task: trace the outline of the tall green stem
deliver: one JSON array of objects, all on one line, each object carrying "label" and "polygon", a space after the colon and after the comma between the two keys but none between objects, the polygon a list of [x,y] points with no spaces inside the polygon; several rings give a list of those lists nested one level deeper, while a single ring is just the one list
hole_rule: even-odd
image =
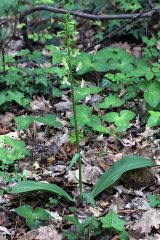
[{"label": "tall green stem", "polygon": [[82,176],[82,167],[80,153],[80,146],[78,130],[77,118],[76,109],[75,96],[74,85],[74,81],[72,69],[72,52],[70,44],[70,37],[68,33],[68,31],[66,31],[66,42],[68,57],[68,76],[71,85],[71,89],[72,107],[73,111],[74,125],[76,141],[76,145],[78,156],[79,154],[78,161],[79,179],[79,183],[80,197],[80,201],[84,200],[83,199],[83,193]]}]

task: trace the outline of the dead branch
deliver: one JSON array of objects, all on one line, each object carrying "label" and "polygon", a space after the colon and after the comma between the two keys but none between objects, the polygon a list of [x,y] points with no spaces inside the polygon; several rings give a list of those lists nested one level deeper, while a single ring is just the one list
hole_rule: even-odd
[{"label": "dead branch", "polygon": [[30,50],[33,50],[33,47],[30,42],[28,38],[27,31],[27,16],[31,14],[32,13],[39,11],[49,11],[49,12],[65,14],[68,13],[77,17],[93,20],[120,20],[129,19],[146,18],[150,18],[156,12],[160,10],[156,8],[155,8],[148,10],[148,11],[141,14],[142,13],[127,14],[109,15],[104,14],[100,15],[91,14],[82,12],[83,11],[71,11],[61,8],[57,8],[49,6],[42,5],[40,6],[36,6],[25,11],[21,14],[19,19],[20,23],[25,23],[25,25],[22,29],[22,34],[25,42],[27,46]]}]

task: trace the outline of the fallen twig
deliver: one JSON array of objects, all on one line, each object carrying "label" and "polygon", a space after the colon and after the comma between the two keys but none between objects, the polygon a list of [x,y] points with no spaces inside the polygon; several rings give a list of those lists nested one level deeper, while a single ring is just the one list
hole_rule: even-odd
[{"label": "fallen twig", "polygon": [[141,18],[141,16],[148,12],[150,10],[146,10],[138,14],[136,15],[138,16],[136,16],[125,23],[123,24],[119,27],[115,29],[110,33],[103,37],[104,38],[100,40],[95,43],[87,48],[87,50],[92,50],[90,49],[94,48],[94,46],[99,45],[106,41],[106,40],[110,39],[118,33],[125,29],[125,27],[128,25],[132,25],[130,24],[134,23]]},{"label": "fallen twig", "polygon": [[156,12],[160,10],[156,8],[148,10],[147,12],[141,13],[127,14],[109,15],[104,14],[100,15],[91,14],[82,12],[83,11],[72,11],[61,8],[57,8],[49,6],[43,5],[40,6],[36,6],[25,11],[21,14],[19,19],[20,21],[20,23],[25,23],[25,25],[22,29],[22,34],[27,47],[31,50],[33,50],[33,47],[28,38],[27,29],[27,16],[31,14],[32,13],[39,11],[47,11],[55,13],[59,13],[64,14],[69,13],[72,15],[83,18],[93,20],[116,20],[131,19],[133,20],[137,18],[149,18]]}]

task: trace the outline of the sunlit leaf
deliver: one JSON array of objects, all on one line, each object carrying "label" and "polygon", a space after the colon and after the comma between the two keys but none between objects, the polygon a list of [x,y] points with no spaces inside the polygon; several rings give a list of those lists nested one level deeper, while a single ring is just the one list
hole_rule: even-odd
[{"label": "sunlit leaf", "polygon": [[88,95],[93,94],[99,93],[101,90],[102,92],[102,88],[93,86],[94,87],[86,87],[80,88],[82,87],[76,88],[75,89],[75,101],[77,102],[86,98]]}]

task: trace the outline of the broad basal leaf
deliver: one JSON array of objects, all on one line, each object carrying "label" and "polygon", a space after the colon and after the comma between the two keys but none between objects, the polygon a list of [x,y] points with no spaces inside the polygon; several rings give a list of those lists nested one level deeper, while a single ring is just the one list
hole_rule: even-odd
[{"label": "broad basal leaf", "polygon": [[45,209],[38,207],[33,210],[33,214],[32,215],[33,219],[37,219],[45,221],[49,220],[51,217],[51,216]]},{"label": "broad basal leaf", "polygon": [[27,181],[23,181],[19,182],[14,186],[8,189],[7,190],[8,193],[15,194],[30,192],[35,191],[46,191],[58,194],[60,196],[64,197],[69,200],[72,201],[73,201],[70,195],[61,188],[55,184],[54,184],[39,182],[29,180]]},{"label": "broad basal leaf", "polygon": [[141,156],[137,156],[133,155],[134,156],[128,156],[124,157],[116,162],[103,174],[102,175],[95,185],[91,193],[92,197],[94,198],[114,183],[119,179],[122,174],[130,170],[147,167],[153,166],[154,164],[152,160],[148,159],[145,158]]}]

